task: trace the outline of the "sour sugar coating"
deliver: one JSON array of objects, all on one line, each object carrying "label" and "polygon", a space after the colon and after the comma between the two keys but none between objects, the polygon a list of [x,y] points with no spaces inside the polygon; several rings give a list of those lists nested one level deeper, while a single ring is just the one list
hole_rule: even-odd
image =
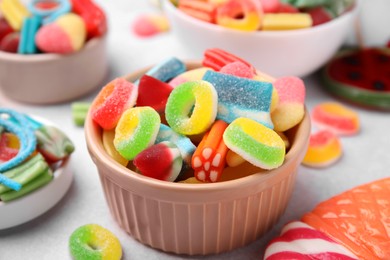
[{"label": "sour sugar coating", "polygon": [[138,89],[137,106],[149,106],[153,108],[160,113],[164,113],[167,100],[173,88],[170,84],[166,83],[147,75],[143,75],[139,81]]},{"label": "sour sugar coating", "polygon": [[278,131],[283,132],[293,127],[299,123],[303,119],[305,112],[305,108],[304,104],[305,100],[305,87],[304,82],[300,79],[296,77],[283,77],[275,80],[273,85],[277,92],[279,97],[278,105],[275,110],[271,113],[271,117],[274,125],[274,130]]},{"label": "sour sugar coating", "polygon": [[39,49],[44,52],[49,53],[67,54],[75,52],[79,50],[83,47],[86,40],[86,28],[83,19],[79,16],[73,13],[68,13],[61,16],[56,20],[52,23],[42,26],[38,31],[36,35],[36,44]]},{"label": "sour sugar coating", "polygon": [[179,0],[177,8],[188,15],[196,18],[203,21],[211,23],[215,23],[216,15],[216,10],[217,6],[209,1],[203,1],[183,0]]},{"label": "sour sugar coating", "polygon": [[177,76],[168,82],[173,87],[175,87],[183,83],[188,81],[192,81],[201,80],[206,72],[207,71],[211,69],[209,68],[202,67],[202,68],[193,69],[185,72]]},{"label": "sour sugar coating", "polygon": [[238,118],[227,127],[223,135],[223,139],[227,147],[255,166],[265,169],[273,169],[279,167],[284,162],[285,154],[285,146],[284,142],[276,132],[269,128],[253,120],[246,118]]},{"label": "sour sugar coating", "polygon": [[165,112],[166,119],[170,127],[177,132],[184,135],[195,135],[207,131],[214,121],[216,117],[217,111],[218,97],[217,92],[212,84],[206,81],[201,80],[199,81],[188,81],[176,87],[171,93],[168,99]]},{"label": "sour sugar coating", "polygon": [[213,84],[218,94],[218,109],[217,118],[229,123],[240,117],[247,117],[265,125],[266,126],[272,128],[273,126],[270,115],[270,109],[272,97],[273,87],[271,83],[237,77],[232,75],[224,74],[208,70],[202,79]]},{"label": "sour sugar coating", "polygon": [[250,67],[249,67],[245,64],[239,61],[235,61],[235,62],[230,63],[221,68],[219,72],[221,73],[228,74],[235,76],[240,77],[251,79],[255,76],[254,72],[252,71]]},{"label": "sour sugar coating", "polygon": [[272,240],[268,245],[265,252],[264,260],[279,260],[302,259],[327,259],[350,260],[358,259],[355,255],[346,248],[335,241],[323,233],[300,221],[293,221],[284,226],[279,237]]},{"label": "sour sugar coating", "polygon": [[[180,74],[185,72],[186,70],[186,65],[180,60],[174,57],[171,57],[159,63],[146,72],[146,75],[148,75],[157,79],[164,82],[167,82]],[[134,84],[138,85],[138,81]]]},{"label": "sour sugar coating", "polygon": [[134,106],[136,102],[138,93],[137,92],[137,88],[131,83],[122,78],[117,78],[110,82],[105,86],[101,90],[94,100],[91,106],[90,111],[92,119],[102,127],[102,128],[107,130],[115,128],[116,125],[120,118],[122,113],[127,109]]},{"label": "sour sugar coating", "polygon": [[183,161],[189,165],[191,164],[191,159],[196,147],[187,136],[179,134],[174,131],[168,126],[164,124],[160,124],[160,128],[155,142],[156,144],[164,141],[168,141],[174,143],[180,151],[181,155],[182,155]]},{"label": "sour sugar coating", "polygon": [[339,103],[335,102],[325,102],[315,106],[312,111],[311,116],[313,122],[318,128],[323,129],[329,130],[337,135],[353,135],[357,133],[360,129],[360,123],[358,114],[352,110],[345,106]]},{"label": "sour sugar coating", "polygon": [[218,71],[223,67],[228,64],[237,61],[239,61],[243,63],[249,67],[255,72],[256,71],[254,67],[248,62],[239,57],[224,50],[217,48],[209,48],[211,49],[207,49],[204,53],[204,57],[202,61],[202,65],[206,67],[212,68],[213,70]]},{"label": "sour sugar coating", "polygon": [[70,252],[74,260],[120,260],[122,257],[122,248],[120,243],[118,239],[112,232],[105,228],[99,225],[95,224],[86,224],[76,229],[71,235],[69,239],[69,246]]},{"label": "sour sugar coating", "polygon": [[263,20],[263,11],[260,4],[258,0],[228,0],[227,2],[218,7],[216,17],[216,23],[221,26],[233,29],[245,31],[253,31],[257,30],[261,27]]},{"label": "sour sugar coating", "polygon": [[18,48],[18,53],[23,54],[33,54],[37,52],[37,48],[35,42],[35,37],[37,32],[41,25],[41,18],[36,16],[31,16],[33,17],[28,17],[24,19],[23,25],[20,36],[20,42]]},{"label": "sour sugar coating", "polygon": [[265,14],[263,20],[262,30],[267,31],[287,30],[291,30],[302,29],[312,27],[313,23],[312,19],[310,15],[305,13],[278,13],[276,14]]},{"label": "sour sugar coating", "polygon": [[119,154],[115,147],[113,142],[115,135],[115,130],[113,129],[109,130],[103,130],[102,136],[102,140],[103,146],[108,155],[110,155],[115,161],[124,166],[127,166],[128,162],[129,161]]},{"label": "sour sugar coating", "polygon": [[226,160],[226,156],[228,149],[223,140],[223,134],[228,125],[227,123],[221,120],[217,120],[213,125],[209,131],[204,135],[202,140],[198,146],[192,158],[192,166],[196,179],[203,182],[217,182],[220,178],[225,165]]},{"label": "sour sugar coating", "polygon": [[323,168],[331,165],[335,163],[342,155],[342,146],[338,136],[331,132],[326,130],[320,130],[310,136],[308,149],[302,162],[302,164],[308,166],[318,168]]},{"label": "sour sugar coating", "polygon": [[133,107],[135,108],[130,108],[123,113],[115,129],[114,145],[117,151],[127,160],[133,160],[137,154],[154,144],[161,123],[159,114],[151,107]]},{"label": "sour sugar coating", "polygon": [[180,151],[174,143],[167,141],[165,141],[160,143],[152,145],[138,154],[134,159],[133,163],[141,173],[142,175],[150,177],[155,179],[172,182],[176,180],[182,168],[183,162],[182,157]]},{"label": "sour sugar coating", "polygon": [[0,10],[4,17],[12,28],[16,31],[20,31],[23,25],[23,21],[26,17],[30,16],[30,14],[26,7],[18,0],[2,0],[0,3]]},{"label": "sour sugar coating", "polygon": [[137,17],[134,21],[132,25],[132,29],[134,33],[138,36],[143,37],[147,37],[154,36],[160,33],[165,32],[169,30],[169,23],[167,17],[163,14],[145,14]]}]

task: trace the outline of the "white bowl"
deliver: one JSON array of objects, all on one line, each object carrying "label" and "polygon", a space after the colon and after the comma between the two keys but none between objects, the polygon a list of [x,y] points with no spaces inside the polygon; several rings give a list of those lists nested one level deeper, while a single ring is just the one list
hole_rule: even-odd
[{"label": "white bowl", "polygon": [[325,64],[335,53],[345,41],[349,31],[353,28],[353,24],[357,9],[356,7],[350,11],[327,23],[306,29],[283,31],[266,31],[246,32],[228,29],[196,19],[184,13],[178,9],[168,0],[163,0],[163,6],[170,23],[173,32],[195,57],[201,57],[207,48],[220,48],[230,52],[248,61],[256,68],[276,77],[293,75],[300,77],[306,76],[313,72]]}]

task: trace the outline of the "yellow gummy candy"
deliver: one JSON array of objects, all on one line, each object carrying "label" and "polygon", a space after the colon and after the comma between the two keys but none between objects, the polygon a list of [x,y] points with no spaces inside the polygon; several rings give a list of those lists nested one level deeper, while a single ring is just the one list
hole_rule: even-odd
[{"label": "yellow gummy candy", "polygon": [[30,14],[26,7],[19,1],[17,0],[4,0],[0,1],[0,10],[4,17],[10,25],[15,31],[20,31],[22,27],[24,18],[25,18],[31,15]]},{"label": "yellow gummy candy", "polygon": [[289,14],[283,13],[279,13],[277,14],[265,14],[264,13],[262,30],[288,30],[301,29],[311,27],[313,23],[312,19],[310,15],[305,13],[293,13]]}]

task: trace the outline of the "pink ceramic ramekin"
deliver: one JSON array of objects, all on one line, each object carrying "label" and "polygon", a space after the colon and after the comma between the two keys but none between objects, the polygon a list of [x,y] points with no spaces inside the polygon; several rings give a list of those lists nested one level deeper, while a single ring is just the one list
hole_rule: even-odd
[{"label": "pink ceramic ramekin", "polygon": [[[88,114],[85,125],[85,133],[88,150],[97,167],[104,194],[112,216],[125,231],[142,243],[161,250],[179,254],[198,255],[215,254],[231,250],[248,244],[261,237],[266,231],[270,229],[284,212],[294,187],[298,167],[304,157],[308,144],[310,132],[310,120],[307,112],[302,122],[297,126],[286,133],[292,145],[285,158],[284,164],[279,168],[269,171],[262,171],[253,167],[242,169],[237,166],[237,172],[249,169],[255,169],[257,173],[238,179],[219,183],[195,184],[174,183],[156,180],[139,174],[121,165],[112,159],[104,150],[101,136],[102,130]],[[134,81],[147,70],[143,70],[127,76],[128,81]],[[200,67],[200,63],[187,63],[188,68]]]}]

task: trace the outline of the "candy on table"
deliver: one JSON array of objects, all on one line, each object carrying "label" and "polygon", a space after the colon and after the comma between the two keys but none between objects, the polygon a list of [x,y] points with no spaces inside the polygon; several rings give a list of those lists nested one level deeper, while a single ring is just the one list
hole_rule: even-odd
[{"label": "candy on table", "polygon": [[87,40],[95,37],[100,37],[104,35],[107,31],[107,19],[105,14],[103,10],[95,3],[91,0],[71,0],[72,7],[72,11],[77,14],[81,16],[86,26],[87,34]]},{"label": "candy on table", "polygon": [[228,64],[237,61],[239,61],[251,68],[254,72],[256,71],[254,67],[248,62],[244,60],[237,56],[226,51],[218,48],[211,48],[204,51],[204,57],[202,61],[202,65],[206,67],[212,68],[213,70],[218,71],[223,67]]},{"label": "candy on table", "polygon": [[161,114],[164,112],[169,94],[172,92],[173,88],[170,84],[161,81],[157,79],[147,75],[143,75],[139,80],[138,89],[138,96],[136,102],[137,106],[149,106],[153,108]]},{"label": "candy on table", "polygon": [[176,145],[168,141],[163,141],[165,142],[158,143],[151,146],[142,151],[134,158],[133,163],[141,173],[142,175],[150,177],[155,179],[173,182],[175,181],[180,173],[183,164],[183,160],[180,151]]},{"label": "candy on table", "polygon": [[189,166],[191,163],[191,159],[196,147],[187,136],[179,134],[174,131],[168,126],[164,124],[161,124],[160,127],[155,143],[159,143],[164,141],[168,141],[171,142],[176,145],[178,149],[179,149],[184,162],[188,164]]},{"label": "candy on table", "polygon": [[[145,74],[164,82],[167,82],[177,76],[186,71],[186,65],[180,60],[174,57],[171,57],[166,59],[152,67],[152,68],[145,73]],[[134,84],[138,85],[139,81],[138,79]]]},{"label": "candy on table", "polygon": [[42,26],[37,32],[35,41],[38,48],[42,51],[48,53],[53,53],[66,54],[78,51],[83,47],[86,40],[86,29],[85,24],[83,20],[80,16],[73,13],[68,13],[61,16],[56,20],[52,23]]},{"label": "candy on table", "polygon": [[323,168],[331,165],[335,163],[341,157],[343,152],[341,143],[338,137],[333,133],[329,131],[325,130],[321,130],[310,135],[309,144],[308,148],[302,163],[304,165],[317,168]]},{"label": "candy on table", "polygon": [[129,161],[119,154],[114,145],[113,141],[115,137],[115,129],[110,129],[112,130],[103,130],[102,135],[102,140],[103,146],[108,155],[115,160],[115,161],[124,166],[127,166],[128,162]]},{"label": "candy on table", "polygon": [[313,23],[312,19],[310,15],[305,13],[277,13],[275,14],[264,14],[262,28],[262,30],[266,31],[287,30],[293,30],[307,28],[311,27]]},{"label": "candy on table", "polygon": [[26,17],[30,16],[30,14],[26,7],[18,0],[2,0],[0,3],[0,10],[11,27],[16,31],[20,31],[22,27],[23,21]]},{"label": "candy on table", "polygon": [[20,33],[20,40],[18,48],[18,53],[21,54],[32,54],[37,53],[37,47],[35,43],[35,39],[37,32],[41,25],[41,18],[36,16],[31,16],[33,17],[28,17],[24,19],[23,26]]},{"label": "candy on table", "polygon": [[89,102],[73,102],[71,105],[71,109],[72,117],[73,121],[76,126],[83,126],[90,107],[91,107],[91,103]]},{"label": "candy on table", "polygon": [[160,33],[165,32],[169,30],[169,23],[167,17],[163,14],[144,14],[137,17],[136,17],[132,25],[132,29],[134,33],[138,36],[143,37],[147,37],[154,36]]},{"label": "candy on table", "polygon": [[237,77],[212,71],[207,71],[202,79],[213,84],[218,94],[218,108],[217,119],[220,119],[230,123],[237,118],[242,117],[250,118],[271,128],[273,127],[270,115],[270,108],[272,97],[273,87],[271,83]]},{"label": "candy on table", "polygon": [[238,30],[247,31],[253,31],[257,30],[262,26],[263,20],[263,10],[258,0],[228,0],[227,2],[217,8],[216,17],[216,23],[220,26]]},{"label": "candy on table", "polygon": [[122,257],[122,248],[120,242],[116,236],[112,232],[105,228],[97,224],[87,224],[77,228],[75,231],[73,231],[69,239],[69,249],[73,259],[78,260],[97,259],[108,260],[120,260]]},{"label": "candy on table", "polygon": [[210,68],[200,67],[202,68],[198,68],[186,71],[187,72],[182,73],[171,80],[170,79],[169,84],[173,87],[175,87],[183,83],[188,81],[192,81],[201,80],[206,72],[206,71],[210,70]]},{"label": "candy on table", "polygon": [[279,100],[278,105],[274,111],[271,114],[272,121],[274,125],[274,129],[277,131],[283,132],[291,128],[299,123],[303,119],[305,112],[304,101],[305,103],[305,87],[304,83],[300,78],[294,77],[283,77],[275,80],[273,85],[276,90],[278,94]]},{"label": "candy on table", "polygon": [[168,123],[173,130],[184,135],[194,135],[202,133],[208,130],[216,118],[217,112],[218,97],[217,92],[213,85],[209,82],[202,80],[198,81],[188,81],[174,88],[169,97],[166,105],[165,116]]},{"label": "candy on table", "polygon": [[90,110],[91,116],[93,120],[97,123],[104,129],[113,129],[116,125],[120,118],[123,112],[127,109],[134,106],[136,102],[138,93],[137,88],[130,82],[122,78],[116,78],[104,86],[100,91],[93,101]]},{"label": "candy on table", "polygon": [[1,40],[0,45],[0,50],[5,52],[16,53],[18,52],[18,48],[20,40],[20,33],[18,32],[13,32],[8,34]]},{"label": "candy on table", "polygon": [[390,259],[390,233],[388,228],[390,221],[389,207],[390,203],[390,178],[384,178],[370,183],[359,186],[340,194],[318,204],[311,212],[307,213],[302,217],[302,221],[314,228],[324,233],[351,251],[359,259],[365,260],[378,259]]},{"label": "candy on table", "polygon": [[31,1],[30,1],[27,7],[33,16],[42,20],[42,23],[45,24],[51,23],[58,19],[61,16],[71,11],[71,5],[69,1],[69,0],[48,1],[48,2],[44,0],[33,0]]},{"label": "candy on table", "polygon": [[227,147],[239,155],[252,164],[264,169],[273,169],[279,167],[284,162],[285,152],[286,150],[284,142],[276,132],[269,128],[251,119],[242,117],[233,121],[226,129],[223,135],[223,139]]},{"label": "candy on table", "polygon": [[114,145],[116,149],[122,156],[128,160],[133,160],[136,156],[138,154],[145,149],[154,144],[160,127],[160,116],[155,110],[150,107],[133,107],[135,108],[130,108],[123,112],[115,129]]},{"label": "candy on table", "polygon": [[264,260],[311,259],[322,259],[357,260],[357,257],[346,248],[335,241],[323,233],[300,221],[292,221],[284,226],[279,237],[273,239],[268,245],[265,252]]},{"label": "candy on table", "polygon": [[228,149],[224,142],[223,138],[223,134],[228,125],[227,123],[221,120],[217,120],[212,126],[210,130],[206,133],[204,135],[202,140],[196,149],[193,155],[192,160],[192,167],[194,170],[194,174],[197,180],[204,182],[217,182],[220,178],[223,170],[225,166],[225,160]]},{"label": "candy on table", "polygon": [[315,106],[312,111],[311,115],[312,121],[319,129],[323,129],[328,130],[332,132],[337,135],[353,135],[357,133],[360,129],[360,123],[358,114],[354,111],[345,106],[340,103],[336,102],[324,102]]},{"label": "candy on table", "polygon": [[217,7],[218,6],[213,3],[206,1],[181,0],[179,0],[178,3],[178,9],[187,14],[200,20],[205,21],[211,23],[215,23],[216,19],[216,13]]},{"label": "candy on table", "polygon": [[251,79],[253,79],[255,75],[251,68],[249,67],[245,64],[240,61],[234,61],[234,62],[226,64],[226,65],[222,67],[219,71],[221,73],[229,74],[234,76],[246,78]]}]

